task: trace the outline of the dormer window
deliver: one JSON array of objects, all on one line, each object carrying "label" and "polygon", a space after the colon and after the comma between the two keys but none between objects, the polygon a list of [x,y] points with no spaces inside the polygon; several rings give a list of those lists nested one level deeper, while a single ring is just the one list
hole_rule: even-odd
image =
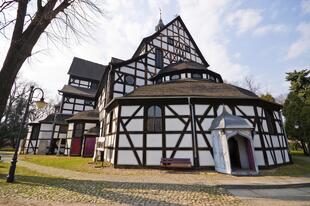
[{"label": "dormer window", "polygon": [[173,74],[170,78],[170,80],[176,80],[180,79],[180,75],[176,74],[174,76]]},{"label": "dormer window", "polygon": [[202,75],[198,73],[192,73],[192,78],[195,79],[202,79]]},{"label": "dormer window", "polygon": [[173,46],[174,44],[174,39],[170,37],[168,37],[168,41],[167,39],[168,43],[168,45],[169,45]]}]

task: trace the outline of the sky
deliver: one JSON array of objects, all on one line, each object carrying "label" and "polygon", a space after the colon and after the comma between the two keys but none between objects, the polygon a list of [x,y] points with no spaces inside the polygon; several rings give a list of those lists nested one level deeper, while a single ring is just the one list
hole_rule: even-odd
[{"label": "sky", "polygon": [[[310,65],[310,0],[227,0],[111,0],[107,0],[101,5],[106,13],[102,16],[96,16],[94,26],[90,28],[91,37],[86,36],[78,41],[71,37],[66,45],[55,45],[42,38],[33,50],[33,56],[27,60],[23,66],[20,73],[25,78],[38,83],[46,92],[50,98],[56,98],[59,89],[68,82],[67,72],[74,56],[78,57],[105,65],[109,63],[111,56],[126,60],[130,58],[143,38],[155,32],[154,28],[159,18],[159,8],[161,8],[163,22],[168,24],[176,15],[180,15],[208,63],[210,64],[210,69],[221,74],[224,80],[235,83],[240,82],[247,76],[255,80],[260,86],[260,93],[268,92],[275,96],[287,93],[290,85],[285,80],[286,72],[302,69],[309,69]],[[0,36],[0,64],[2,64],[9,44],[9,40]]]}]

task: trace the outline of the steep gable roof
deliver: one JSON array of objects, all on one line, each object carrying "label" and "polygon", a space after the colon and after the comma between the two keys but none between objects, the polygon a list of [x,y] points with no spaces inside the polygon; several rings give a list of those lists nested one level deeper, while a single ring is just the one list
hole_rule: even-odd
[{"label": "steep gable roof", "polygon": [[87,79],[100,81],[105,71],[106,67],[106,66],[100,64],[85,60],[80,58],[74,57],[74,58],[68,72],[69,75],[71,75]]},{"label": "steep gable roof", "polygon": [[209,65],[202,54],[194,40],[184,23],[180,16],[177,16],[176,18],[171,21],[162,28],[153,34],[149,36],[144,38],[141,42],[134,54],[132,58],[134,58],[140,55],[142,49],[151,41],[159,35],[161,34],[161,32],[167,28],[172,24],[177,21],[179,21],[187,35],[191,41],[196,51],[200,57],[203,63],[208,67]]}]

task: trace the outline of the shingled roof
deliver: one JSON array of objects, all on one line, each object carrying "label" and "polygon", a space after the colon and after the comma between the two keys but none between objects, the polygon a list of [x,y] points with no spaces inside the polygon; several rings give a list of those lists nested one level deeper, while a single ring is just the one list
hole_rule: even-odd
[{"label": "shingled roof", "polygon": [[82,59],[75,57],[74,58],[68,72],[69,75],[73,75],[79,77],[87,79],[100,81],[105,71],[106,67],[106,66],[96,63]]},{"label": "shingled roof", "polygon": [[[67,124],[66,119],[67,119],[73,116],[74,115],[68,114],[56,114],[56,116],[55,123],[58,124]],[[49,114],[46,118],[38,122],[41,123],[54,123],[55,113],[51,114]]]},{"label": "shingled roof", "polygon": [[159,71],[158,74],[151,78],[151,80],[155,79],[158,77],[164,76],[167,74],[179,73],[179,72],[187,70],[188,71],[197,71],[206,72],[218,77],[220,80],[221,82],[222,80],[221,75],[208,69],[207,68],[205,65],[190,61],[178,61],[180,62],[170,64]]},{"label": "shingled roof", "polygon": [[71,117],[72,118],[67,119],[67,121],[82,121],[80,120],[85,121],[99,121],[99,112],[96,108],[96,110],[92,110],[80,112]]},{"label": "shingled roof", "polygon": [[96,98],[95,97],[97,90],[98,89],[91,89],[79,87],[68,85],[64,85],[64,87],[60,90],[59,91],[59,92],[69,94],[76,95],[84,97],[92,98]]},{"label": "shingled roof", "polygon": [[215,98],[235,98],[260,99],[257,95],[245,89],[239,87],[224,83],[217,83],[211,82],[207,80],[202,80],[187,79],[183,80],[178,80],[173,82],[151,85],[143,86],[137,88],[132,92],[122,98],[131,97],[154,97],[177,96],[188,96],[192,97],[195,96]]}]

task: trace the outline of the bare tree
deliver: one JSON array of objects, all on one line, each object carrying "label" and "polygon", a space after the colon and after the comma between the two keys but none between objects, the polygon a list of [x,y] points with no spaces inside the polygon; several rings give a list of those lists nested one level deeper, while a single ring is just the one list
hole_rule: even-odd
[{"label": "bare tree", "polygon": [[244,79],[244,83],[243,83],[246,88],[247,89],[251,91],[256,94],[259,92],[260,88],[259,84],[255,82],[255,81],[252,77],[248,76],[247,75]]},{"label": "bare tree", "polygon": [[[67,36],[73,34],[79,37],[83,37],[83,32],[87,32],[88,25],[92,23],[91,18],[92,13],[103,14],[103,10],[98,5],[99,0],[30,0],[0,0],[0,33],[6,37],[7,37],[6,31],[12,26],[12,31],[10,37],[10,46],[8,50],[0,72],[0,117],[3,115],[10,92],[14,84],[15,79],[19,71],[26,59],[32,55],[32,51],[42,34],[46,34],[49,39],[58,40],[66,39]],[[51,30],[51,32],[47,31],[48,26]]]}]

